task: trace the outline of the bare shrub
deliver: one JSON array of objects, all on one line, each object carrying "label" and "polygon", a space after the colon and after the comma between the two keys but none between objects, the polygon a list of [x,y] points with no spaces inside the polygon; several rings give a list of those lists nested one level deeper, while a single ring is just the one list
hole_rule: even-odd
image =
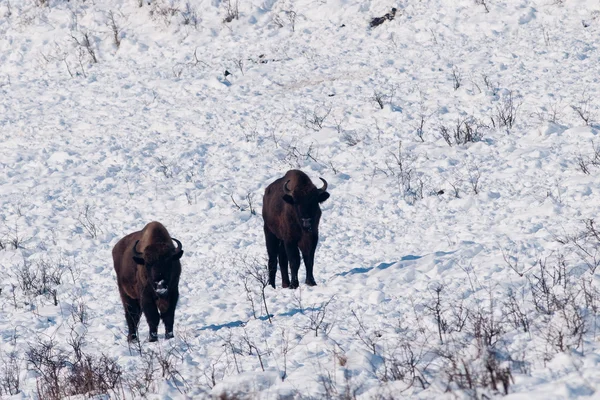
[{"label": "bare shrub", "polygon": [[451,132],[446,126],[440,125],[439,128],[440,134],[441,136],[447,144],[451,147],[453,143],[452,141],[452,137]]},{"label": "bare shrub", "polygon": [[171,382],[182,395],[189,390],[189,386],[184,378],[178,369],[178,364],[183,362],[183,356],[174,346],[168,349],[160,348],[158,352],[150,351],[148,356],[156,358],[157,361],[160,368],[161,376]]},{"label": "bare shrub", "polygon": [[57,288],[62,282],[62,278],[66,270],[63,264],[49,260],[41,260],[36,262],[33,267],[29,262],[25,261],[21,268],[17,268],[15,273],[19,288],[27,296],[31,298],[39,296],[44,296],[51,299],[54,305],[58,305]]},{"label": "bare shrub", "polygon": [[495,109],[495,113],[491,120],[494,127],[512,129],[512,128],[516,121],[518,111],[522,103],[517,99],[512,91],[508,90],[500,99]]},{"label": "bare shrub", "polygon": [[462,75],[458,67],[454,66],[452,68],[452,74],[453,86],[454,90],[456,90],[461,87],[462,81]]},{"label": "bare shrub", "polygon": [[580,153],[577,157],[577,164],[582,172],[586,174],[590,174],[592,167],[600,167],[600,145],[596,145],[592,139],[591,142],[591,154],[587,155],[583,155]]},{"label": "bare shrub", "polygon": [[564,117],[563,113],[564,107],[561,100],[559,99],[541,106],[536,112],[532,112],[532,116],[537,117],[540,122],[550,122],[558,125],[560,119]]},{"label": "bare shrub", "polygon": [[88,204],[85,204],[77,216],[77,220],[83,229],[92,239],[96,239],[101,232],[102,234],[102,229],[98,226],[98,222],[94,215],[95,214],[94,207]]},{"label": "bare shrub", "polygon": [[224,5],[225,3],[225,17],[223,21],[223,22],[227,23],[232,22],[235,18],[235,20],[239,19],[239,0],[225,0]]},{"label": "bare shrub", "polygon": [[500,84],[497,82],[492,82],[491,78],[487,75],[483,73],[482,78],[487,89],[491,95],[495,97],[498,93],[500,89]]},{"label": "bare shrub", "polygon": [[86,51],[92,63],[98,63],[98,61],[94,48],[90,39],[90,32],[84,32],[81,34],[81,38],[76,37],[75,35],[71,34],[72,41],[81,49]]},{"label": "bare shrub", "polygon": [[373,95],[372,100],[373,101],[378,105],[380,109],[383,109],[386,103],[388,96],[383,93],[379,91],[375,91]]},{"label": "bare shrub", "polygon": [[18,354],[15,349],[17,336],[16,337],[16,330],[11,339],[13,350],[11,351],[4,351],[0,350],[0,395],[16,395],[21,391],[20,384],[21,360],[19,359]]},{"label": "bare shrub", "polygon": [[402,145],[402,141],[399,141],[397,150],[389,153],[391,157],[384,161],[386,169],[376,167],[374,173],[381,172],[388,176],[395,177],[398,183],[402,195],[405,200],[411,204],[424,198],[424,190],[423,174],[419,173],[414,166],[417,156],[408,151],[404,150]]},{"label": "bare shrub", "polygon": [[170,26],[173,17],[175,17],[180,11],[178,7],[175,4],[173,0],[156,0],[152,2],[152,6],[150,12],[151,18],[161,20],[166,27]]},{"label": "bare shrub", "polygon": [[140,362],[141,364],[131,375],[126,378],[127,387],[136,395],[143,398],[146,398],[148,394],[152,391],[155,385],[156,377],[160,367],[157,365],[158,361],[155,356],[154,352],[150,351],[151,352],[142,352],[140,355]]},{"label": "bare shrub", "polygon": [[575,113],[579,116],[586,126],[590,125],[593,121],[594,116],[592,114],[592,108],[594,103],[592,97],[584,90],[580,97],[575,104],[571,104],[571,107]]},{"label": "bare shrub", "polygon": [[413,336],[410,339],[404,338],[399,339],[397,343],[390,347],[386,347],[381,355],[381,365],[377,371],[377,377],[381,382],[402,381],[407,384],[407,389],[418,383],[422,389],[426,389],[430,385],[426,377],[429,364],[428,356],[428,352],[422,343],[416,344]]},{"label": "bare shrub", "polygon": [[507,298],[503,304],[503,312],[506,319],[512,323],[515,329],[521,329],[525,332],[530,332],[530,323],[529,318],[523,310],[523,301],[519,301],[516,294],[514,290],[510,289],[507,294]]},{"label": "bare shrub", "polygon": [[89,311],[84,299],[80,297],[73,302],[71,310],[71,316],[75,322],[79,323],[87,327],[89,323]]},{"label": "bare shrub", "polygon": [[283,28],[284,27],[284,23],[282,17],[278,14],[274,13],[272,17],[272,21],[275,26],[279,28]]},{"label": "bare shrub", "polygon": [[591,274],[594,274],[600,263],[600,231],[597,227],[594,219],[587,219],[583,221],[585,228],[576,234],[570,235],[566,235],[562,237],[554,237],[560,243],[568,246],[575,251],[575,252],[587,266]]},{"label": "bare shrub", "polygon": [[[416,124],[413,124],[413,127],[417,136],[423,143],[424,141],[425,125],[427,121],[431,116],[432,114],[427,112],[424,102],[423,97],[419,103],[419,112],[417,116],[417,120]],[[424,97],[422,93],[421,96]]]},{"label": "bare shrub", "polygon": [[26,356],[29,367],[37,372],[37,394],[39,398],[50,399],[61,399],[66,396],[72,396],[80,394],[95,395],[110,393],[116,394],[121,387],[122,379],[122,370],[116,361],[104,355],[98,357],[87,354],[82,351],[83,335],[73,334],[69,343],[72,348],[70,352],[59,347],[53,340],[38,338],[36,342],[29,345]]},{"label": "bare shrub", "polygon": [[198,29],[199,20],[196,9],[191,5],[189,1],[185,3],[184,9],[180,11],[183,25],[188,25],[192,26],[196,29]]},{"label": "bare shrub", "polygon": [[316,337],[318,337],[319,330],[321,330],[324,336],[327,336],[333,327],[333,324],[329,322],[325,322],[325,318],[327,317],[327,308],[330,304],[334,300],[335,296],[333,296],[326,301],[319,304],[320,305],[314,304],[306,309],[306,311],[302,313],[308,317],[308,322],[305,328],[308,331],[313,331]]},{"label": "bare shrub", "polygon": [[487,4],[486,1],[487,0],[475,0],[475,3],[478,5],[482,5],[484,8],[486,13],[489,13],[489,9]]},{"label": "bare shrub", "polygon": [[297,13],[296,12],[292,10],[287,10],[289,11],[285,11],[285,13],[287,17],[290,24],[290,27],[293,33],[295,30],[296,21],[297,17]]},{"label": "bare shrub", "polygon": [[381,330],[372,328],[373,329],[368,329],[368,328],[354,310],[350,310],[353,316],[357,323],[357,329],[354,331],[359,340],[365,345],[367,349],[375,355],[379,354],[378,353],[378,344],[384,334]]},{"label": "bare shrub", "polygon": [[244,202],[239,204],[235,200],[232,193],[231,196],[230,196],[234,205],[238,210],[243,212],[245,211],[249,211],[251,215],[256,215],[256,211],[255,206],[253,201],[254,195],[253,193],[249,192],[245,195]]},{"label": "bare shrub", "polygon": [[474,194],[479,194],[480,188],[481,171],[477,165],[471,165],[468,170],[469,179],[468,179]]},{"label": "bare shrub", "polygon": [[463,119],[458,119],[454,129],[454,140],[457,145],[463,145],[472,142],[476,142],[481,140],[481,135],[480,131],[482,124],[477,120],[473,117],[467,117]]},{"label": "bare shrub", "polygon": [[468,396],[472,398],[490,398],[484,394],[487,390],[491,390],[496,393],[508,394],[509,388],[514,381],[509,363],[501,361],[501,356],[496,350],[487,349],[482,357],[474,359],[460,351],[449,351],[441,353],[441,357],[444,361],[443,371],[446,378],[447,392],[457,389],[465,391]]},{"label": "bare shrub", "polygon": [[120,34],[121,30],[118,26],[115,20],[113,11],[111,10],[108,15],[108,22],[107,24],[111,30],[113,37],[113,42],[115,45],[118,50],[119,48],[121,43]]},{"label": "bare shrub", "polygon": [[328,370],[323,373],[319,373],[318,382],[321,386],[323,393],[323,398],[335,400],[356,400],[358,393],[361,388],[352,382],[350,372],[347,368],[343,368],[342,371],[343,375],[341,384],[338,384],[335,373]]},{"label": "bare shrub", "polygon": [[261,263],[256,260],[247,261],[242,259],[243,269],[243,274],[252,278],[253,282],[257,285],[259,293],[265,308],[265,312],[270,323],[272,323],[272,316],[269,312],[267,303],[265,290],[269,284],[269,274],[268,267],[265,263]]},{"label": "bare shrub", "polygon": [[304,114],[304,125],[305,127],[315,131],[319,131],[324,127],[324,122],[331,112],[332,108],[331,106],[327,107],[323,106],[316,106],[312,111],[306,110]]}]

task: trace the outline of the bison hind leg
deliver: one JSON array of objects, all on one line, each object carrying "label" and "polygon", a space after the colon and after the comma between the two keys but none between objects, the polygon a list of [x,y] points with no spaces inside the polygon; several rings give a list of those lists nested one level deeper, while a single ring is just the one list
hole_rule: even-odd
[{"label": "bison hind leg", "polygon": [[288,288],[290,284],[289,272],[288,265],[288,259],[287,255],[283,241],[280,242],[278,258],[279,256],[279,265],[281,273],[282,283],[282,288]]},{"label": "bison hind leg", "polygon": [[265,234],[266,244],[268,256],[269,284],[275,289],[275,281],[277,269],[277,260],[279,252],[280,243],[281,241],[265,226],[264,230]]}]

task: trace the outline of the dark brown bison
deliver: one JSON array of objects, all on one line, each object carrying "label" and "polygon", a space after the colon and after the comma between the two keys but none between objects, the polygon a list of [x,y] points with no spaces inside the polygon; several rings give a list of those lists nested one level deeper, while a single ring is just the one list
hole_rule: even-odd
[{"label": "dark brown bison", "polygon": [[[112,252],[118,287],[125,312],[126,321],[128,326],[128,341],[137,340],[137,328],[143,311],[149,326],[149,342],[158,341],[157,329],[161,318],[165,326],[165,340],[173,337],[174,314],[179,295],[178,286],[181,270],[180,258],[183,254],[181,242],[171,237],[165,227],[160,222],[150,222],[142,230],[130,234],[121,239],[114,247]],[[173,246],[173,241],[177,242],[177,247]]]},{"label": "dark brown bison", "polygon": [[[306,284],[312,286],[316,285],[313,274],[314,256],[318,241],[318,228],[321,212],[319,204],[328,199],[330,195],[327,191],[327,182],[322,178],[323,188],[317,188],[306,174],[299,170],[290,170],[283,177],[276,180],[267,187],[263,199],[263,208],[264,230],[268,255],[269,282],[274,288],[278,258],[282,277],[282,286],[294,289],[299,286],[298,274],[300,263],[300,248],[306,269]],[[292,278],[291,283],[288,274],[288,260],[290,265]]]}]

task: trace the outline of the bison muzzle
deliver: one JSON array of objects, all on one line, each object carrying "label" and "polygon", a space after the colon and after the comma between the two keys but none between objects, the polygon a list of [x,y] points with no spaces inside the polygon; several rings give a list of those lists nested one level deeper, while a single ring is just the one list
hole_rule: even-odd
[{"label": "bison muzzle", "polygon": [[[137,328],[143,312],[145,316],[149,327],[149,342],[158,340],[157,330],[161,318],[165,326],[165,339],[173,338],[173,330],[175,310],[179,296],[178,285],[181,272],[180,258],[183,254],[181,242],[171,237],[165,227],[160,222],[150,222],[142,230],[130,234],[121,239],[114,247],[112,253],[119,291],[125,312],[126,321],[128,326],[128,341],[133,341],[137,339]],[[173,243],[177,244],[176,248]]]}]

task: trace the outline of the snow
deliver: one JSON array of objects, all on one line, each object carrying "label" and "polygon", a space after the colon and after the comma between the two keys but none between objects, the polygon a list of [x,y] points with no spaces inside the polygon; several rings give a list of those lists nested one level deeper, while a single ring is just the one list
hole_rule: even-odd
[{"label": "snow", "polygon": [[[145,319],[140,324],[141,350],[174,355],[176,375],[157,374],[147,393],[153,398],[203,398],[227,393],[262,399],[341,396],[347,387],[360,398],[463,398],[501,395],[502,390],[479,387],[474,391],[449,382],[445,351],[455,351],[473,370],[485,371],[481,346],[471,333],[475,314],[470,314],[465,331],[439,334],[432,306],[439,287],[443,314],[453,327],[458,307],[493,315],[503,330],[489,347],[513,373],[507,399],[594,398],[599,390],[597,316],[583,299],[582,281],[596,289],[600,283],[576,245],[556,240],[577,235],[600,213],[600,166],[591,164],[584,174],[578,160],[591,160],[600,143],[600,54],[598,48],[600,4],[594,0],[555,1],[529,0],[486,1],[489,11],[472,0],[397,2],[347,0],[239,2],[240,19],[224,24],[227,2],[200,0],[155,0],[140,7],[135,0],[49,0],[46,7],[33,0],[0,0],[0,275],[0,372],[5,371],[9,352],[18,354],[21,392],[13,398],[38,398],[36,377],[26,353],[37,341],[51,339],[68,352],[71,333],[85,334],[84,352],[114,358],[129,379],[140,373],[145,357],[127,344],[127,331],[110,252],[120,238],[157,219],[183,244],[182,271],[173,340],[165,341],[161,324],[158,343],[148,343]],[[263,188],[292,168],[302,168],[319,187],[321,176],[328,181],[331,198],[323,203],[315,270],[316,288],[304,285],[304,266],[300,270],[301,289],[291,290],[267,287],[264,293],[272,321],[267,318],[258,284],[249,278],[257,319],[243,285],[247,265],[266,259],[261,214]],[[564,259],[587,328],[581,342],[569,336],[562,351],[549,345],[558,331],[571,329],[560,312],[545,316],[532,303],[532,288],[542,262],[553,269]],[[28,295],[18,283],[25,266],[52,265],[64,272],[54,294]],[[409,343],[427,382],[381,379],[382,367]],[[459,121],[478,121],[480,139],[449,146],[440,133],[442,125],[453,131]],[[512,290],[529,321],[530,331],[516,328],[504,311]],[[491,123],[512,95],[517,117],[512,128]],[[370,30],[370,19],[384,14],[396,6],[396,18]],[[183,24],[186,2],[195,12],[198,24]],[[86,31],[98,63],[79,45]],[[114,45],[109,12],[119,27],[120,47]],[[87,309],[86,324],[76,318],[79,303]],[[141,396],[126,383],[120,397]],[[423,141],[416,133],[423,117]],[[587,125],[574,108],[590,117]],[[595,257],[600,244],[591,241]],[[9,395],[0,382],[0,395]],[[166,6],[181,10],[171,15]]]}]

